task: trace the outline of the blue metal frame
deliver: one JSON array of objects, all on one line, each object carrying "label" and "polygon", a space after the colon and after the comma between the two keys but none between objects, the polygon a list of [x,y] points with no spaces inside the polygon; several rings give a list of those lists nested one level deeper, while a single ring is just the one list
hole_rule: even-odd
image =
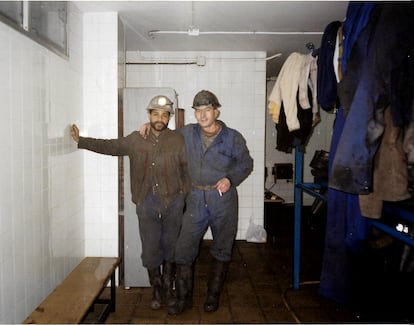
[{"label": "blue metal frame", "polygon": [[300,269],[301,245],[301,219],[303,199],[303,192],[322,200],[326,201],[326,196],[321,194],[318,192],[321,188],[321,184],[311,183],[303,183],[303,147],[295,147],[295,165],[294,182],[295,186],[294,191],[294,232],[293,255],[293,289],[299,289]]},{"label": "blue metal frame", "polygon": [[[394,227],[381,222],[381,220],[374,219],[370,219],[371,225],[379,229],[397,239],[413,247],[414,247],[414,238],[407,233],[402,232],[398,231]],[[400,218],[414,224],[414,213],[401,206],[396,206],[395,203],[384,203],[383,210],[384,213]]]}]

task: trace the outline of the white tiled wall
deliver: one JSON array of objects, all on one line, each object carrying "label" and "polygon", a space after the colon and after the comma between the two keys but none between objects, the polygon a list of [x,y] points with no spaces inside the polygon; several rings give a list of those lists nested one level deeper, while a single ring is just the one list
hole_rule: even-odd
[{"label": "white tiled wall", "polygon": [[239,225],[237,239],[244,239],[251,218],[256,224],[263,225],[264,154],[266,87],[266,65],[265,52],[127,52],[127,62],[135,61],[143,58],[177,59],[205,57],[206,61],[205,66],[191,65],[127,65],[126,87],[170,87],[175,89],[178,94],[178,102],[180,107],[185,109],[185,123],[196,123],[191,107],[194,96],[200,89],[207,89],[214,92],[222,105],[220,118],[230,127],[234,128],[241,132],[246,139],[249,150],[254,160],[254,171],[239,187]]},{"label": "white tiled wall", "polygon": [[[118,17],[116,12],[108,12],[104,13],[85,13],[83,18],[84,32],[83,45],[84,99],[83,103],[84,111],[83,122],[79,125],[82,135],[100,138],[117,138],[118,104]],[[85,183],[85,252],[87,256],[118,256],[118,157],[101,155],[88,151],[83,151],[84,159]]]},{"label": "white tiled wall", "polygon": [[0,22],[0,148],[2,155],[0,164],[0,323],[20,323],[63,278],[85,254],[83,206],[83,164],[82,157],[69,136],[68,125],[72,120],[82,121],[82,17],[74,8],[69,6],[69,24],[70,60],[60,57]]}]

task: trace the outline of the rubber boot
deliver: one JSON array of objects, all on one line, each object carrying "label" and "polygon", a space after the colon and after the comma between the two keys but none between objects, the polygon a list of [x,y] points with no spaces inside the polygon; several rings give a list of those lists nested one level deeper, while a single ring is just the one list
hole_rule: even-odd
[{"label": "rubber boot", "polygon": [[192,308],[193,286],[193,270],[191,265],[187,265],[177,264],[177,270],[176,287],[177,297],[176,301],[174,305],[168,307],[168,313],[171,315],[176,315],[180,314],[187,308]]},{"label": "rubber boot", "polygon": [[213,259],[211,267],[210,274],[208,282],[208,291],[206,300],[204,304],[204,310],[207,312],[212,312],[216,311],[219,307],[219,303],[221,292],[222,291],[225,279],[229,266],[229,262],[223,262],[216,259]]},{"label": "rubber boot", "polygon": [[160,267],[156,267],[158,268],[150,269],[148,271],[150,283],[153,289],[152,301],[151,301],[150,305],[151,309],[156,310],[160,308],[161,307],[162,297],[162,286],[161,271]]},{"label": "rubber boot", "polygon": [[163,300],[166,304],[168,306],[173,306],[175,303],[175,299],[173,293],[173,289],[175,277],[176,267],[175,263],[164,261],[163,265],[162,274],[162,292]]}]

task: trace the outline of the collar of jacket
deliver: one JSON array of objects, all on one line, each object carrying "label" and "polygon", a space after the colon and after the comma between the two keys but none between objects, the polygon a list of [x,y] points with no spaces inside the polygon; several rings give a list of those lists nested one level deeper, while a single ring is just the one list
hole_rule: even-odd
[{"label": "collar of jacket", "polygon": [[161,139],[160,140],[167,136],[168,134],[171,130],[169,130],[168,128],[160,132],[159,136],[156,136],[151,129],[149,133],[148,140],[149,140],[153,142],[157,140],[157,139]]},{"label": "collar of jacket", "polygon": [[[217,120],[221,127],[221,131],[218,133],[217,137],[221,137],[223,134],[227,133],[227,128],[226,124],[222,121],[221,120]],[[194,129],[196,130],[197,134],[201,136],[201,132],[202,133],[200,125],[197,123],[195,123],[194,126],[195,126]]]}]

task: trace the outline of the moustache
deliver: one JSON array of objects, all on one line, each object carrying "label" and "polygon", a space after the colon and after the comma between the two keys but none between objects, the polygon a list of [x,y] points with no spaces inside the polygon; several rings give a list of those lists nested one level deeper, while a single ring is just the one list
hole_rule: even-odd
[{"label": "moustache", "polygon": [[151,123],[151,126],[156,129],[162,128],[163,129],[167,127],[167,124],[163,122],[159,121]]}]

